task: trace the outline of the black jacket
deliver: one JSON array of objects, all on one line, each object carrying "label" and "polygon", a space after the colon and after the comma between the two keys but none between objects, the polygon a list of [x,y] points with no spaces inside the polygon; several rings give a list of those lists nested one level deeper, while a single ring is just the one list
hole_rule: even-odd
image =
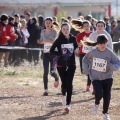
[{"label": "black jacket", "polygon": [[[57,65],[60,66],[64,67],[73,65],[77,64],[75,62],[75,55],[73,50],[73,54],[70,56],[66,58],[62,53],[62,50],[61,45],[66,44],[68,44],[73,43],[74,51],[78,46],[76,40],[76,38],[72,35],[70,33],[70,36],[69,41],[62,33],[53,44],[50,50],[50,53],[57,55],[59,58],[57,62]],[[57,47],[57,52],[56,50]]]},{"label": "black jacket", "polygon": [[28,31],[30,35],[30,37],[28,39],[28,45],[29,43],[33,44],[37,44],[37,40],[39,39],[40,30],[38,25],[36,24],[31,24],[28,30]]}]

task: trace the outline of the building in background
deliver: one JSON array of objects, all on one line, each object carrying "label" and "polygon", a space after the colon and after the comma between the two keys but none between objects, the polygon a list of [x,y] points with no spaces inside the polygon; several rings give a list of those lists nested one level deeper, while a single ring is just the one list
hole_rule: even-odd
[{"label": "building in background", "polygon": [[0,14],[5,13],[9,14],[10,15],[15,14],[13,13],[26,14],[24,13],[29,12],[33,15],[32,16],[40,15],[40,14],[45,16],[45,17],[49,16],[53,16],[58,14],[59,13],[64,11],[68,17],[68,14],[74,18],[78,18],[78,16],[83,15],[83,16],[87,14],[91,14],[97,19],[103,19],[104,16],[111,16],[111,0],[73,0],[75,1],[69,0],[0,0]]},{"label": "building in background", "polygon": [[115,18],[119,18],[120,16],[120,0],[111,0],[111,9],[112,9],[111,13]]}]

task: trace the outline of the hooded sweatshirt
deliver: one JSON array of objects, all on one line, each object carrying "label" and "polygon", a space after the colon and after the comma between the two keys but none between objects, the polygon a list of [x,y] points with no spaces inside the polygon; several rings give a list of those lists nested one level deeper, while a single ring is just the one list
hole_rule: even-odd
[{"label": "hooded sweatshirt", "polygon": [[[52,53],[58,56],[59,57],[57,63],[57,67],[67,67],[73,65],[77,64],[75,62],[75,56],[74,51],[78,46],[76,40],[76,38],[72,35],[70,34],[69,36],[71,37],[68,39],[61,33],[59,37],[57,39],[53,44],[50,50],[50,53]],[[63,55],[62,52],[62,50],[67,50],[67,54]]]}]

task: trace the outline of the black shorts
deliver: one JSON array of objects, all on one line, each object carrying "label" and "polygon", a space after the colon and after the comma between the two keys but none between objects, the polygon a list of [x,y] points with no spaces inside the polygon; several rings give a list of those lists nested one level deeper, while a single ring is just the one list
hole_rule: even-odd
[{"label": "black shorts", "polygon": [[[0,48],[0,52],[10,52],[10,49],[8,49]],[[0,45],[1,46],[7,47],[9,45]]]}]

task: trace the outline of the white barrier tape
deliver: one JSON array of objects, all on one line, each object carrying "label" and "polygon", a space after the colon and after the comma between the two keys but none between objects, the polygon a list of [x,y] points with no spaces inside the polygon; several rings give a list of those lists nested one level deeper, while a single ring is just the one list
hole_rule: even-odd
[{"label": "white barrier tape", "polygon": [[120,43],[120,42],[112,42],[112,44],[116,44]]},{"label": "white barrier tape", "polygon": [[[8,46],[0,46],[0,48],[7,49],[20,50],[45,50],[42,48],[30,48],[22,47],[14,46],[16,47]],[[116,44],[120,43],[120,42],[112,42],[113,45]]]},{"label": "white barrier tape", "polygon": [[0,46],[0,48],[4,49],[8,49],[19,50],[43,50],[43,48],[32,48],[20,47],[16,46],[18,47],[14,46],[16,47],[6,46]]}]

